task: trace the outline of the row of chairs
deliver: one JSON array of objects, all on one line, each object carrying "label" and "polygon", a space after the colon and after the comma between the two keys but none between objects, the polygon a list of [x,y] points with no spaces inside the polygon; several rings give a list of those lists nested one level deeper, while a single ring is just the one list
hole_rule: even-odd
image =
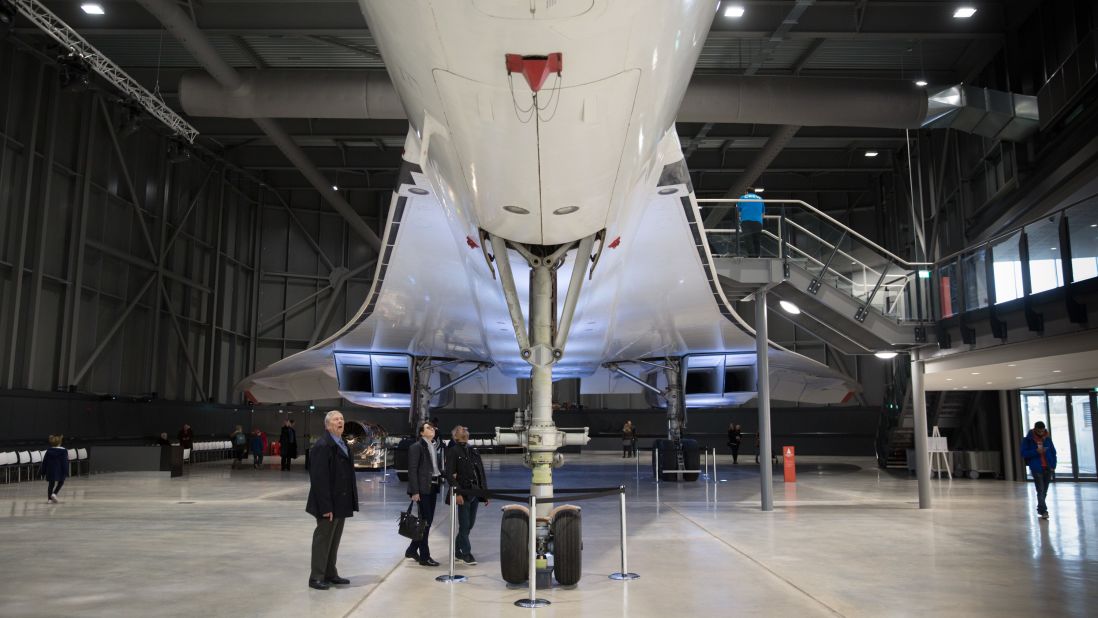
[{"label": "row of chairs", "polygon": [[[0,452],[0,467],[4,472],[5,482],[10,484],[12,471],[16,471],[16,482],[22,482],[24,478],[23,470],[27,471],[26,480],[33,480],[41,477],[40,469],[45,450],[36,450],[34,451],[18,451]],[[70,468],[70,474],[79,474],[88,467],[88,452],[86,448],[67,449]]]},{"label": "row of chairs", "polygon": [[208,461],[229,458],[232,453],[232,445],[230,441],[225,440],[223,441],[217,441],[195,442],[192,449],[184,449],[184,460],[194,463],[202,461]]}]

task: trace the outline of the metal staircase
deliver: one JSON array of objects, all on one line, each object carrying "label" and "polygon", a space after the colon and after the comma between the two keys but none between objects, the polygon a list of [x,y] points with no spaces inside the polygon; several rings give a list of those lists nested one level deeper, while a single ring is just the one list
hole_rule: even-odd
[{"label": "metal staircase", "polygon": [[926,342],[926,328],[930,323],[930,263],[904,260],[807,203],[799,200],[764,200],[770,213],[764,217],[762,257],[744,257],[735,206],[736,200],[704,200],[698,200],[703,207],[723,208],[729,211],[730,224],[706,229],[720,286],[730,300],[740,300],[762,287],[767,287],[771,296],[796,306],[801,312],[791,318],[836,348],[850,355],[906,349]]}]

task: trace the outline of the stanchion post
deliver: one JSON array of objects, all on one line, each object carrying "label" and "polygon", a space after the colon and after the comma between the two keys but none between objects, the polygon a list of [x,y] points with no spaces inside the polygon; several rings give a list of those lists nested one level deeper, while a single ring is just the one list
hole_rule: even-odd
[{"label": "stanchion post", "polygon": [[519,599],[513,603],[517,606],[527,608],[537,608],[551,605],[549,600],[536,598],[536,558],[537,520],[536,515],[537,497],[531,494],[529,498],[529,516],[528,521],[529,543],[529,568],[528,572],[529,582],[529,598]]},{"label": "stanchion post", "polygon": [[450,532],[449,555],[449,573],[446,575],[441,575],[435,578],[437,581],[445,583],[459,583],[468,579],[463,575],[454,575],[455,561],[456,529],[457,509],[455,487],[451,484],[449,488],[450,506]]},{"label": "stanchion post", "polygon": [[621,571],[609,575],[609,578],[616,580],[630,580],[639,578],[638,574],[629,572],[627,561],[627,535],[625,486],[620,486],[620,540],[621,562]]},{"label": "stanchion post", "polygon": [[658,483],[661,481],[661,466],[658,447],[654,447],[653,453],[654,451],[655,473],[655,482]]},{"label": "stanchion post", "polygon": [[703,466],[704,470],[702,473],[702,478],[708,481],[709,477],[709,449],[707,448],[703,450]]},{"label": "stanchion post", "polygon": [[389,450],[388,447],[384,447],[382,456],[383,460],[383,476],[379,483],[390,483],[388,470],[387,469],[388,454]]}]

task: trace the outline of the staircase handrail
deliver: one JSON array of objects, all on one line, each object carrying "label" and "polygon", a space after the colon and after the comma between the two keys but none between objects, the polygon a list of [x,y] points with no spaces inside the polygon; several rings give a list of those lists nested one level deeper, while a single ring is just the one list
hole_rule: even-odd
[{"label": "staircase handrail", "polygon": [[[871,248],[895,262],[903,265],[911,270],[917,270],[921,267],[928,267],[933,266],[935,262],[926,262],[908,261],[896,255],[844,224],[822,211],[802,200],[794,199],[762,199],[763,204],[790,204],[802,207],[863,242]],[[741,202],[757,202],[761,200],[753,198],[748,199],[740,198],[703,198],[696,201],[700,204],[720,204],[730,208],[735,204]]]}]

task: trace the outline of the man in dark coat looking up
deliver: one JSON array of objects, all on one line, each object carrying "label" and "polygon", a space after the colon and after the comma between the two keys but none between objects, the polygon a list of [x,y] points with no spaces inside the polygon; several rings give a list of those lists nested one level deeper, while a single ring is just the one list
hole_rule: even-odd
[{"label": "man in dark coat looking up", "polygon": [[359,510],[355,473],[352,459],[348,447],[343,441],[344,418],[339,410],[331,410],[326,415],[324,421],[326,431],[310,449],[310,489],[305,510],[317,519],[313,537],[309,587],[320,590],[328,590],[331,584],[345,585],[351,582],[339,576],[336,567],[337,554],[345,519],[353,516],[353,512]]}]

